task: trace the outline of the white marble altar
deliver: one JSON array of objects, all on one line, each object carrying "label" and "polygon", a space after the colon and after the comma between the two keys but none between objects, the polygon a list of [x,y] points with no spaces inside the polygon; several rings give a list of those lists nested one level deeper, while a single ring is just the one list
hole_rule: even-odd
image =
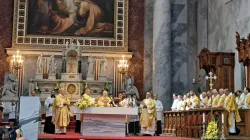
[{"label": "white marble altar", "polygon": [[112,107],[89,107],[82,110],[77,107],[72,107],[71,110],[73,114],[83,114],[83,120],[81,126],[81,134],[85,136],[112,136],[116,137],[125,136],[125,127],[126,115],[138,115],[138,109],[136,108],[132,108]]}]

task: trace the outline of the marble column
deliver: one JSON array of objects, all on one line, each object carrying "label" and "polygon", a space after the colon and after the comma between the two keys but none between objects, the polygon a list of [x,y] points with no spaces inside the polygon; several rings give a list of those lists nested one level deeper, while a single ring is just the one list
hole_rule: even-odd
[{"label": "marble column", "polygon": [[152,91],[152,75],[153,65],[152,61],[153,57],[152,53],[153,51],[153,18],[154,10],[153,12],[154,6],[154,4],[155,0],[145,0],[144,17],[144,73],[143,71],[144,77],[144,93],[146,93],[148,91]]},{"label": "marble column", "polygon": [[171,90],[171,0],[156,0],[154,5],[153,28],[153,74],[152,72],[153,78],[153,93],[158,94],[159,98],[162,102],[165,109],[169,109],[170,108],[172,103]]},{"label": "marble column", "polygon": [[201,1],[197,1],[197,48],[198,46],[197,55],[198,55],[203,48],[207,48],[207,42],[208,44],[207,36],[208,38],[207,34],[208,34],[207,30],[208,26],[207,28],[208,12],[208,0],[203,0]]},{"label": "marble column", "polygon": [[[196,51],[197,55],[198,56],[200,52],[203,48],[208,48],[208,14],[208,0],[201,0],[203,1],[198,0],[197,3],[197,53]],[[206,84],[207,80],[205,79],[206,75],[206,73],[204,69],[202,69],[197,72],[200,72],[195,75],[199,74],[201,78],[201,91],[207,90],[206,89]]]},{"label": "marble column", "polygon": [[197,88],[193,86],[192,82],[194,78],[198,79],[198,74],[199,72],[197,68],[198,61],[197,52],[197,1],[199,0],[188,0],[187,3],[188,12],[187,10],[188,20],[188,27],[187,29],[188,33],[187,40],[187,71],[187,90],[193,90],[196,92],[197,92]]}]

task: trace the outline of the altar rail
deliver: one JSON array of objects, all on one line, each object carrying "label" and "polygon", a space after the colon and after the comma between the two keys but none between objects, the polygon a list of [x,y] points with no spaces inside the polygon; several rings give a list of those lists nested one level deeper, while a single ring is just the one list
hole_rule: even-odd
[{"label": "altar rail", "polygon": [[[211,113],[214,117],[217,122],[218,120],[219,136],[221,135],[222,125],[222,113],[224,113],[224,120],[225,124],[224,127],[225,136],[228,136],[228,123],[227,125],[228,112],[225,110],[221,108],[222,109],[215,108],[217,109],[213,109],[213,114],[210,109],[189,110],[187,111],[168,111],[164,112],[164,133],[170,134],[173,135],[173,134],[180,137],[186,137],[199,138],[202,136],[202,132],[203,128],[202,125],[203,117],[203,113],[205,113],[205,122],[206,128],[208,123],[212,120],[212,116]],[[249,137],[250,135],[250,110],[239,110],[239,111],[242,121],[238,123],[236,123],[236,127],[240,129],[241,130],[240,135]]]}]

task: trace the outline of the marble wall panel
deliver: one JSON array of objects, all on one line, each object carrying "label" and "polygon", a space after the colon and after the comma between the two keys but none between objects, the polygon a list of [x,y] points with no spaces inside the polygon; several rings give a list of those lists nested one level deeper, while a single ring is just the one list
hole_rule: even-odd
[{"label": "marble wall panel", "polygon": [[225,5],[225,1],[211,0],[209,0],[208,3],[208,48],[210,51],[227,52],[234,52],[235,54],[235,70],[234,74],[235,90],[242,90],[244,86],[243,81],[243,67],[238,61],[238,54],[235,48],[236,48],[235,37],[235,32],[238,31],[241,35],[243,37],[247,37],[247,36],[250,32],[250,8],[249,10],[250,5],[250,1],[248,0],[234,0],[226,4]]},{"label": "marble wall panel", "polygon": [[29,84],[28,80],[30,79],[34,79],[35,78],[37,62],[37,57],[33,56],[31,57],[26,57],[24,60],[24,65],[23,69],[24,67],[23,83],[23,93],[21,93],[25,96],[29,95]]},{"label": "marble wall panel", "polygon": [[148,91],[152,91],[152,86],[153,86],[152,82],[153,60],[153,23],[153,16],[154,6],[155,0],[145,0],[145,7],[144,12],[145,10],[144,17],[144,80],[144,93]]},{"label": "marble wall panel", "polygon": [[128,40],[129,51],[134,53],[133,56],[133,57],[129,62],[129,76],[133,76],[135,79],[135,86],[138,88],[140,95],[141,98],[144,97],[143,90],[143,85],[144,87],[143,81],[144,77],[143,75],[144,65],[143,67],[144,59],[143,61],[144,55],[144,3],[145,5],[144,0],[129,0],[129,7],[128,26],[129,26],[128,33],[129,31],[128,38],[129,42]]},{"label": "marble wall panel", "polygon": [[14,1],[12,0],[7,0],[9,1],[2,0],[4,1],[0,1],[1,8],[0,21],[1,24],[0,25],[0,62],[0,86],[4,85],[3,84],[3,80],[4,74],[7,70],[8,72],[9,65],[7,61],[6,60],[7,55],[6,54],[5,48],[10,48],[11,46],[12,27],[13,18],[12,17],[13,13]]}]

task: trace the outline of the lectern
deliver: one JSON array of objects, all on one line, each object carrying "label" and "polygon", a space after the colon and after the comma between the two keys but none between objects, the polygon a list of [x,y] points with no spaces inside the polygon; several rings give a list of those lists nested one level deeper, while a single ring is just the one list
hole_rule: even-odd
[{"label": "lectern", "polygon": [[[219,88],[229,89],[229,91],[234,91],[234,73],[235,55],[234,53],[218,52],[211,52],[207,49],[206,48],[202,49],[198,57],[199,59],[199,65],[200,69],[205,69],[207,76],[210,71],[214,73],[217,77],[217,78],[214,82],[215,89],[221,89]],[[209,83],[207,83],[207,89],[209,89]]]}]

